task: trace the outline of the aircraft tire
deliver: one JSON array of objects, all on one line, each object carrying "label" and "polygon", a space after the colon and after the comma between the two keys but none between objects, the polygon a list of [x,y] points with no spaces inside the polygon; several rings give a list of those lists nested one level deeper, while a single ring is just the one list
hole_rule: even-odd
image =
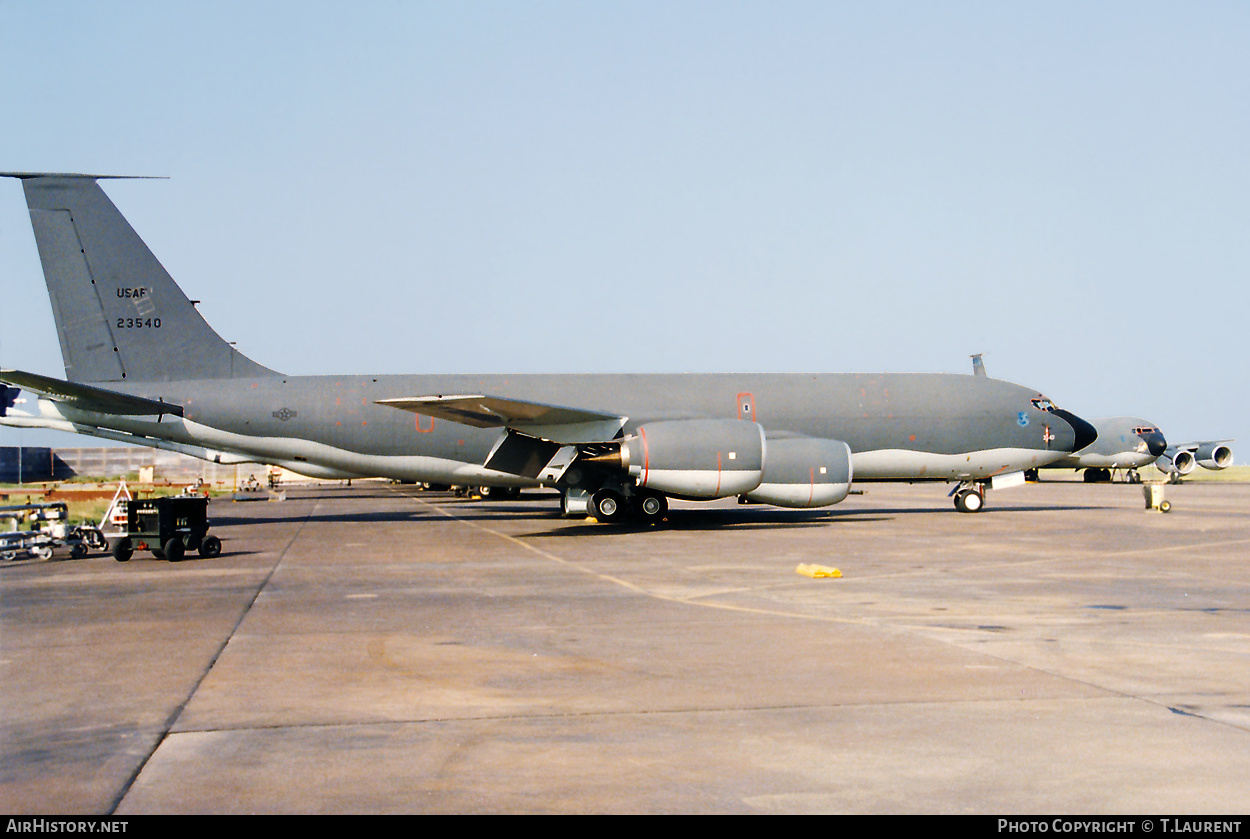
[{"label": "aircraft tire", "polygon": [[133,544],[129,538],[123,538],[114,545],[111,552],[115,560],[119,562],[125,562],[129,561],[133,554],[134,549]]},{"label": "aircraft tire", "polygon": [[962,513],[976,513],[981,511],[984,507],[984,499],[980,492],[976,490],[962,490],[956,493],[954,501],[956,509]]},{"label": "aircraft tire", "polygon": [[179,562],[184,558],[185,552],[185,546],[179,537],[174,537],[165,543],[163,554],[169,562]]},{"label": "aircraft tire", "polygon": [[222,543],[218,537],[209,535],[204,537],[200,544],[198,551],[201,557],[208,558],[214,558],[220,555],[222,550]]},{"label": "aircraft tire", "polygon": [[624,497],[614,490],[608,489],[601,489],[592,496],[590,506],[590,512],[601,523],[617,522],[625,515],[626,505]]},{"label": "aircraft tire", "polygon": [[88,548],[86,544],[80,541],[73,545],[70,550],[70,557],[73,559],[80,559],[86,557],[88,553]]},{"label": "aircraft tire", "polygon": [[650,523],[662,521],[668,512],[668,504],[667,497],[660,493],[646,492],[638,497],[635,502],[635,508],[638,515],[643,521]]},{"label": "aircraft tire", "polygon": [[1140,484],[1142,481],[1140,474],[1136,469],[1129,469],[1126,473],[1126,481],[1131,484]]}]

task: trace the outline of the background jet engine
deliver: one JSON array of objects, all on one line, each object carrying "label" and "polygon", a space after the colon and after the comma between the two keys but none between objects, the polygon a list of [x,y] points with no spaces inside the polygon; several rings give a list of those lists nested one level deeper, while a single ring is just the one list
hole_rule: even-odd
[{"label": "background jet engine", "polygon": [[739,495],[755,489],[762,481],[764,463],[764,430],[758,423],[727,419],[723,420],[681,420],[650,423],[639,428],[637,434],[624,438],[621,447],[621,464],[637,482],[639,487],[687,498],[712,499]]},{"label": "background jet engine", "polygon": [[1197,463],[1206,469],[1217,470],[1223,469],[1232,464],[1233,455],[1231,449],[1227,444],[1220,442],[1212,442],[1200,445],[1194,454]]},{"label": "background jet engine", "polygon": [[837,440],[806,438],[767,440],[764,476],[760,485],[746,495],[749,500],[785,507],[804,508],[832,505],[845,499],[849,492],[852,479],[852,465],[850,448],[846,443]]},{"label": "background jet engine", "polygon": [[1193,454],[1188,449],[1169,447],[1164,453],[1157,458],[1155,464],[1161,471],[1183,475],[1187,475],[1193,470],[1195,463]]}]

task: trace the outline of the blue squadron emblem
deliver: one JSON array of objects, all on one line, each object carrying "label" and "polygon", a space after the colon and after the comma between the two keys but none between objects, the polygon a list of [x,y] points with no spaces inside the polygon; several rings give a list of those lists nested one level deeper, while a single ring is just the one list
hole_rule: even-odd
[{"label": "blue squadron emblem", "polygon": [[1020,427],[1027,427],[1030,421],[1028,417],[1026,412],[1020,411],[1017,416],[1017,422]]}]

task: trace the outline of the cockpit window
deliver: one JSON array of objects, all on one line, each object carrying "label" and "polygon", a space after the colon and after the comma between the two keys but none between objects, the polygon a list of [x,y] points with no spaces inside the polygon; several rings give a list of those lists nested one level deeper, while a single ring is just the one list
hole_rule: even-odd
[{"label": "cockpit window", "polygon": [[1040,395],[1031,400],[1031,404],[1036,408],[1043,411],[1053,413],[1058,409],[1050,400],[1043,396]]},{"label": "cockpit window", "polygon": [[1141,427],[1137,427],[1133,429],[1133,433],[1137,435],[1158,433],[1158,429],[1156,427],[1148,426],[1143,426]]}]

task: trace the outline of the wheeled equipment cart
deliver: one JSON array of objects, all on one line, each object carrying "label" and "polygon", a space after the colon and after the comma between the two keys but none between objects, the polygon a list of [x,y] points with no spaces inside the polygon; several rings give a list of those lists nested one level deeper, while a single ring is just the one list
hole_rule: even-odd
[{"label": "wheeled equipment cart", "polygon": [[207,498],[196,496],[171,496],[159,498],[123,501],[125,512],[125,520],[120,533],[110,534],[114,559],[120,562],[128,561],[136,550],[149,550],[156,557],[175,562],[182,560],[187,551],[198,551],[201,557],[211,558],[221,554],[222,543],[216,536],[208,535]]}]

